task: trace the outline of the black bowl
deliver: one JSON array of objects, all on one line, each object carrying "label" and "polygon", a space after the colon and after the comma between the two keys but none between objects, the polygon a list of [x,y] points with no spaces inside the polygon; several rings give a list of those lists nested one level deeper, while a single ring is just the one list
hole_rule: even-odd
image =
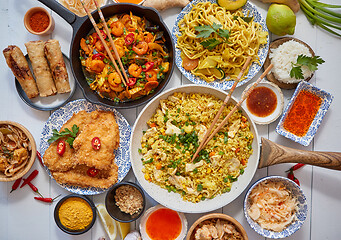
[{"label": "black bowl", "polygon": [[[136,220],[141,216],[144,211],[145,207],[145,196],[143,191],[137,184],[130,182],[122,182],[115,185],[108,190],[105,201],[105,204],[107,211],[111,217],[120,222],[131,222]],[[123,185],[129,185],[135,188],[141,193],[143,200],[143,205],[142,209],[138,212],[132,215],[122,212],[116,204],[115,198],[116,190]]]},{"label": "black bowl", "polygon": [[[103,98],[97,94],[98,93],[91,89],[86,80],[83,72],[80,59],[79,46],[81,38],[85,37],[93,28],[92,24],[88,19],[82,23],[74,37],[70,51],[71,57],[71,62],[74,76],[83,93],[85,98],[89,101],[96,104],[101,104],[109,107],[120,108],[131,108],[139,106],[146,103],[162,91],[170,80],[175,64],[175,55],[174,57],[175,50],[173,40],[169,31],[160,14],[155,9],[134,4],[126,3],[117,3],[102,7],[102,11],[105,18],[107,18],[116,14],[127,13],[131,13],[140,17],[144,17],[153,24],[158,25],[163,32],[166,41],[165,44],[169,52],[169,64],[170,62],[169,70],[164,80],[160,82],[158,86],[153,93],[147,95],[135,100],[117,103],[111,100]],[[97,11],[92,14],[97,23],[99,19]]]},{"label": "black bowl", "polygon": [[[60,229],[66,233],[73,235],[78,235],[82,234],[86,232],[92,228],[95,222],[97,214],[96,213],[96,208],[94,204],[90,199],[85,196],[80,195],[76,194],[71,194],[62,198],[57,204],[54,211],[54,218],[57,225]],[[92,210],[93,214],[93,218],[91,222],[85,229],[81,230],[71,230],[65,227],[60,221],[58,212],[60,207],[65,200],[69,199],[70,198],[79,198],[85,200],[90,206]]]}]

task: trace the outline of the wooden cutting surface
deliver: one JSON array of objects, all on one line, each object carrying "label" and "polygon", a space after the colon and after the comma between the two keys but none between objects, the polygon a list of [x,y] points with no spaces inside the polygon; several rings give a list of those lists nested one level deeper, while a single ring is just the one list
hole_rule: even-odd
[{"label": "wooden cutting surface", "polygon": [[[292,37],[300,39],[311,46],[317,56],[321,56],[326,62],[322,65],[309,82],[329,92],[334,95],[334,100],[311,144],[306,148],[277,134],[275,130],[278,120],[269,125],[257,125],[259,135],[284,146],[296,149],[305,150],[336,152],[341,152],[341,92],[340,70],[341,56],[341,40],[311,25],[301,11],[297,13],[297,21],[296,32]],[[79,236],[67,235],[56,226],[53,217],[55,203],[50,205],[35,201],[31,189],[25,188],[16,191],[9,194],[12,183],[0,182],[0,240],[39,239],[53,240],[62,239],[69,239],[96,240],[100,237],[106,235],[98,218],[91,231]],[[339,221],[341,214],[340,202],[341,196],[341,172],[318,167],[306,166],[294,173],[300,181],[308,202],[308,216],[302,228],[287,239],[294,240],[301,240],[340,239]],[[26,11],[30,8],[36,6],[47,7],[35,0],[0,0],[0,27],[1,31],[0,44],[1,50],[12,44],[19,46],[26,53],[24,43],[33,40],[56,38],[60,41],[63,52],[68,55],[72,29],[67,23],[56,14],[50,11],[56,23],[55,30],[50,36],[40,37],[28,33],[23,24],[23,18]],[[2,55],[0,62],[1,72],[0,103],[1,101],[0,120],[9,120],[19,122],[31,132],[39,146],[41,129],[51,113],[32,109],[21,100],[16,92],[13,75],[7,66]],[[236,200],[224,207],[213,212],[225,213],[237,219],[244,227],[250,239],[265,239],[253,231],[249,226],[244,216],[243,209],[244,192]],[[70,194],[51,180],[37,160],[31,170],[37,169],[41,172],[33,182],[38,186],[40,192],[52,197],[60,194],[65,195]],[[294,164],[281,164],[261,169],[258,169],[251,183],[265,176],[272,175],[286,176],[285,171]],[[166,89],[191,83],[175,68],[172,78]],[[177,15],[181,9],[175,8],[161,13],[168,27],[172,29]],[[120,111],[132,126],[142,107]],[[268,6],[255,0],[250,1],[258,7],[265,19]],[[189,226],[199,218],[206,214],[186,214]],[[283,90],[286,106],[294,90]],[[105,194],[92,197],[95,203],[104,203]],[[239,99],[246,85],[236,89],[233,95]],[[131,169],[125,180],[136,181]],[[73,99],[83,98],[81,91],[77,89]],[[147,209],[157,203],[148,197]],[[138,228],[139,221],[131,224],[131,228]],[[328,0],[328,3],[338,4],[340,0]],[[270,35],[272,41],[279,36]],[[261,73],[255,76],[254,81],[259,77]]]}]

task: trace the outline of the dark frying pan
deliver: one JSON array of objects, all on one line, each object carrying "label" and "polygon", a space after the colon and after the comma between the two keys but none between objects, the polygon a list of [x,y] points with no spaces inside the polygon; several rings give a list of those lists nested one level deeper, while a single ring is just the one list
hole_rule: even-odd
[{"label": "dark frying pan", "polygon": [[[158,12],[152,8],[145,7],[138,5],[126,3],[120,3],[108,5],[101,8],[102,11],[105,18],[111,17],[116,14],[133,12],[133,14],[141,17],[145,16],[147,20],[159,26],[160,30],[164,32],[164,36],[166,40],[166,46],[169,51],[170,61],[170,70],[167,74],[165,79],[160,83],[153,93],[136,100],[120,103],[116,103],[110,100],[101,98],[97,93],[91,90],[83,74],[81,63],[79,58],[80,40],[88,34],[93,28],[91,23],[87,16],[83,17],[79,17],[65,8],[55,0],[38,0],[57,13],[71,25],[73,29],[73,34],[70,47],[70,61],[73,74],[78,83],[81,88],[86,99],[92,103],[101,104],[109,107],[122,108],[132,108],[143,104],[147,102],[163,90],[163,89],[169,81],[174,68],[174,64],[175,60],[174,55],[174,44],[170,33]],[[92,14],[97,23],[100,18],[98,13],[95,10]]]}]

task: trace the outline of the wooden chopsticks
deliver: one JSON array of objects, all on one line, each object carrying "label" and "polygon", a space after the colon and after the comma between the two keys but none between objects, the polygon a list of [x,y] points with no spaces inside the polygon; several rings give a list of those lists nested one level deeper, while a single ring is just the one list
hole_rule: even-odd
[{"label": "wooden chopsticks", "polygon": [[[199,146],[196,152],[196,155],[193,156],[192,161],[194,160],[200,151],[200,150],[204,148],[207,144],[219,130],[223,127],[224,127],[228,120],[233,114],[241,105],[243,102],[250,94],[259,83],[268,73],[272,68],[274,64],[270,64],[269,66],[257,80],[250,88],[242,97],[241,99],[219,125],[209,136],[205,141],[205,137],[202,141],[201,147]],[[205,135],[205,136],[209,134],[211,132],[209,130]]]},{"label": "wooden chopsticks", "polygon": [[213,129],[222,112],[227,104],[231,96],[243,74],[249,64],[251,60],[251,57],[249,56],[243,66],[238,76],[225,99],[223,103],[210,126],[203,138],[203,139],[200,144],[195,153],[193,156],[191,161],[194,161],[201,149],[202,149],[205,142],[209,135]]},{"label": "wooden chopsticks", "polygon": [[110,59],[112,62],[122,81],[126,88],[127,86],[127,82],[129,82],[128,78],[125,72],[123,65],[119,56],[116,48],[111,37],[111,34],[107,26],[106,22],[102,13],[96,0],[94,0],[96,6],[98,10],[100,17],[102,21],[108,37],[112,48],[118,61],[123,73],[123,77],[120,70],[116,63],[115,59],[114,58],[101,33],[97,26],[97,25],[94,19],[88,9],[84,4],[83,0],[78,0],[80,1],[90,20],[105,49],[108,54]]}]

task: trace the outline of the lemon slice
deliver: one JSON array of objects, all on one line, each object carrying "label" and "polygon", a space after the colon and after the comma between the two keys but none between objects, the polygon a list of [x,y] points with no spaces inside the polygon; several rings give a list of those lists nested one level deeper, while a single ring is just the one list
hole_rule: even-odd
[{"label": "lemon slice", "polygon": [[127,236],[126,235],[130,232],[130,223],[116,222],[118,226],[119,232],[122,240],[123,239]]},{"label": "lemon slice", "polygon": [[101,221],[110,239],[111,240],[115,240],[117,235],[117,225],[115,220],[111,218],[111,217],[108,213],[104,205],[102,204],[100,204],[96,206],[98,212],[100,216]]}]

